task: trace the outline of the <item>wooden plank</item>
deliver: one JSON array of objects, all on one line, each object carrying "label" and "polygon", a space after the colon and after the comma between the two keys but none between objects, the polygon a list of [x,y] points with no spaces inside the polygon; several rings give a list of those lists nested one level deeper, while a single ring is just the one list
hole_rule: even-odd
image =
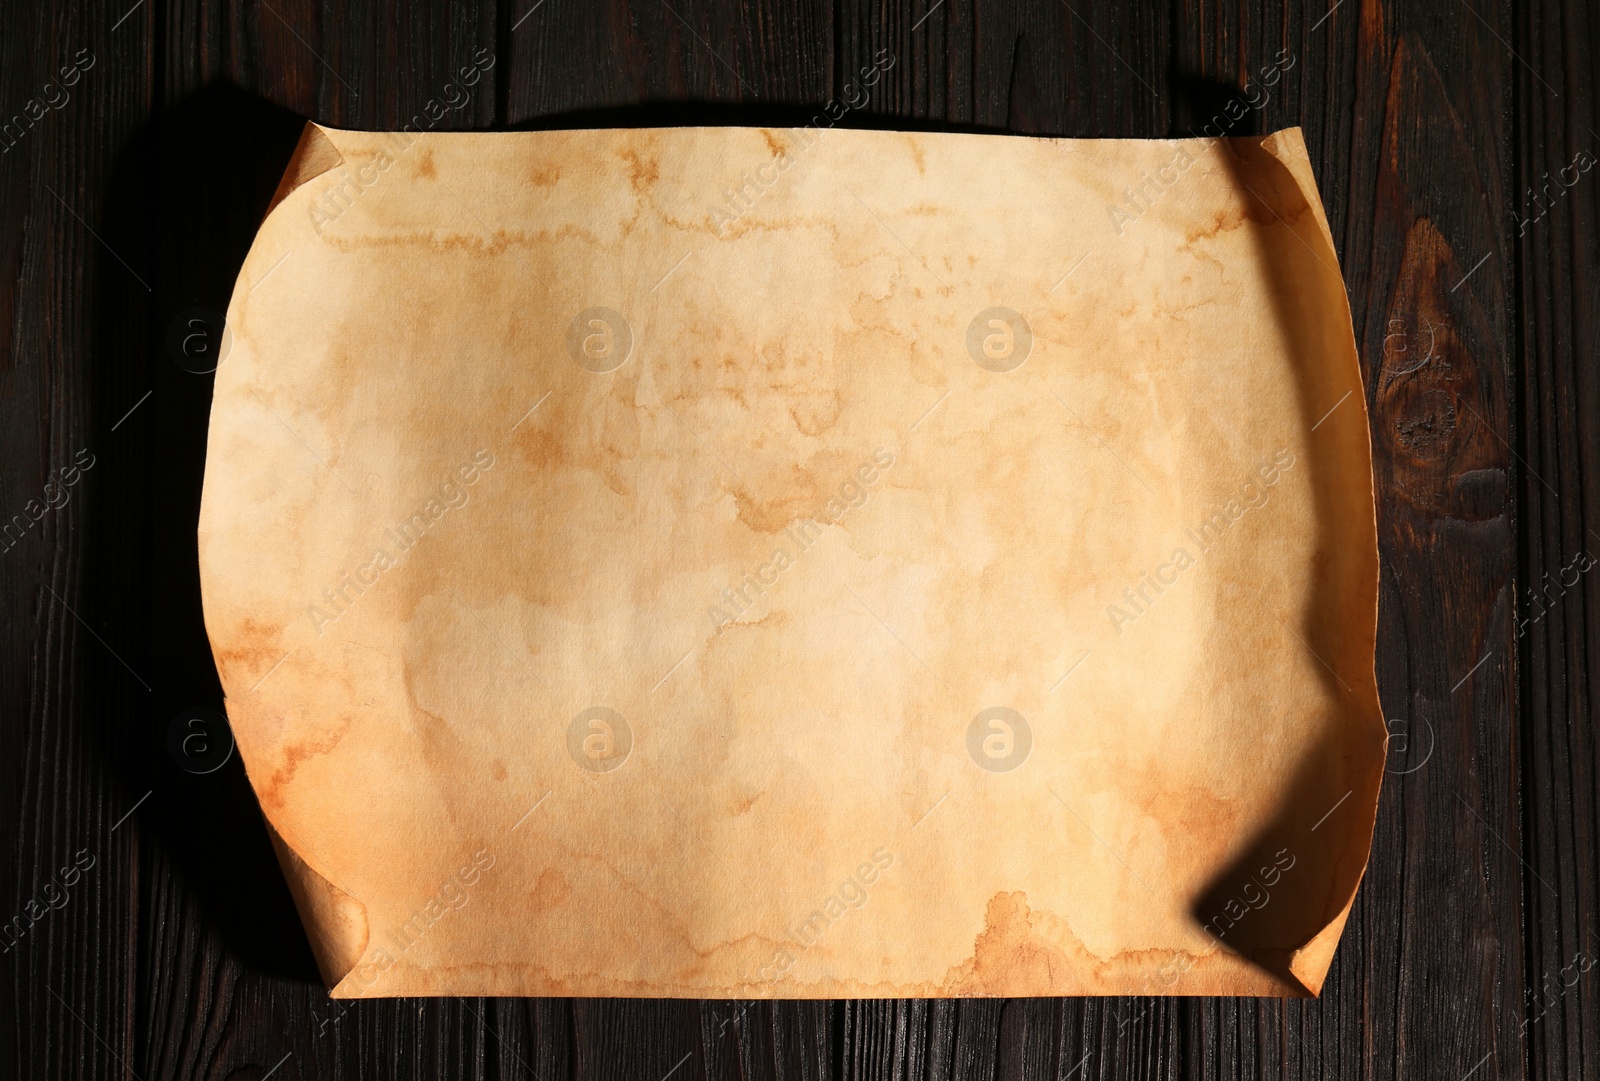
[{"label": "wooden plank", "polygon": [[[1379,648],[1379,684],[1391,721],[1403,720],[1404,749],[1393,754],[1374,844],[1374,873],[1358,920],[1365,955],[1347,959],[1362,963],[1371,1045],[1380,1063],[1454,1076],[1485,1066],[1508,1078],[1524,1072],[1517,1025],[1522,974],[1520,900],[1526,890],[1519,861],[1509,600],[1514,570],[1507,448],[1495,433],[1505,422],[1508,389],[1507,244],[1502,223],[1484,209],[1503,205],[1508,147],[1503,125],[1511,56],[1481,18],[1445,29],[1413,15],[1370,35],[1362,56],[1385,103],[1380,126],[1357,131],[1371,140],[1351,168],[1370,167],[1377,181],[1359,226],[1354,202],[1347,225],[1352,239],[1347,260],[1362,294],[1359,337],[1366,362],[1380,493],[1380,538],[1385,554]],[[1442,161],[1460,163],[1448,187],[1432,179]]]},{"label": "wooden plank", "polygon": [[1514,607],[1522,694],[1522,831],[1527,868],[1525,1001],[1520,1027],[1531,1078],[1600,1078],[1600,878],[1600,737],[1596,725],[1595,683],[1600,666],[1600,537],[1593,511],[1600,497],[1600,382],[1594,361],[1600,346],[1600,254],[1596,242],[1600,149],[1597,90],[1591,56],[1600,26],[1590,5],[1542,2],[1518,12],[1510,39],[1518,51],[1515,76],[1517,179],[1508,199],[1518,298],[1518,390],[1509,428],[1499,430],[1516,449],[1521,532],[1521,578]]},{"label": "wooden plank", "polygon": [[[1178,67],[1193,90],[1180,131],[1231,97],[1266,101],[1231,129],[1243,135],[1295,122],[1303,126],[1340,254],[1364,366],[1373,435],[1383,573],[1377,665],[1381,696],[1397,737],[1381,802],[1371,863],[1320,1002],[1205,1004],[1197,1021],[1223,1028],[1198,1046],[1208,1076],[1464,1076],[1480,1065],[1505,1078],[1522,1073],[1517,1041],[1521,872],[1516,851],[1511,671],[1504,599],[1511,589],[1513,540],[1506,449],[1491,435],[1487,418],[1503,417],[1508,379],[1504,232],[1484,208],[1502,203],[1509,147],[1504,115],[1512,62],[1489,23],[1424,6],[1402,10],[1369,3],[1300,11],[1218,5],[1178,33]],[[1465,683],[1458,682],[1486,652],[1493,656]],[[1458,163],[1445,184],[1436,172],[1445,161]],[[1505,11],[1479,5],[1487,20],[1505,19]],[[1461,279],[1486,254],[1478,278]],[[1425,364],[1438,325],[1438,355]],[[1207,86],[1227,87],[1207,101]]]},{"label": "wooden plank", "polygon": [[482,1002],[341,1004],[327,999],[238,761],[213,774],[194,775],[174,766],[163,743],[170,720],[187,705],[220,706],[220,694],[200,619],[194,538],[211,382],[172,363],[166,338],[173,320],[196,307],[224,311],[240,264],[305,119],[357,127],[476,128],[492,125],[497,105],[494,6],[342,4],[337,10],[289,0],[257,3],[179,3],[152,11],[144,46],[163,59],[160,93],[117,181],[122,227],[142,237],[155,289],[149,340],[109,358],[155,391],[129,427],[144,444],[123,478],[134,497],[118,508],[119,533],[148,538],[141,559],[99,580],[98,590],[109,595],[143,592],[131,622],[151,643],[154,703],[146,730],[146,783],[156,790],[140,822],[153,839],[148,890],[126,900],[149,936],[137,975],[140,1043],[131,1067],[144,1077],[365,1075],[394,1068],[401,1076],[485,1076],[491,1062],[505,1076],[521,1076],[516,1058],[528,1059],[526,1017],[502,1034],[498,1016]]},{"label": "wooden plank", "polygon": [[[133,1008],[138,945],[135,909],[125,901],[141,887],[141,844],[137,827],[122,819],[140,796],[115,764],[137,749],[135,722],[147,707],[148,655],[140,645],[129,599],[95,594],[85,576],[96,564],[137,560],[136,544],[109,555],[103,542],[104,511],[131,438],[114,423],[135,400],[130,380],[98,363],[106,338],[139,339],[149,296],[146,254],[104,223],[119,144],[148,114],[150,66],[138,15],[124,21],[121,3],[93,2],[72,10],[10,9],[0,18],[0,121],[9,129],[0,143],[0,262],[6,330],[0,337],[0,384],[5,402],[3,512],[9,525],[20,512],[30,524],[6,542],[0,565],[6,636],[0,663],[6,722],[1,733],[8,860],[4,863],[5,980],[0,1068],[12,1076],[124,1077],[137,1054]],[[114,414],[96,406],[111,398],[119,404]]]}]

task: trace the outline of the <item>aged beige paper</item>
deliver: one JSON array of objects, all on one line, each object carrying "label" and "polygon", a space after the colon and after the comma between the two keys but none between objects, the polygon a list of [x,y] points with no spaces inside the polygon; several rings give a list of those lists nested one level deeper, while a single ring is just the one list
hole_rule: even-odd
[{"label": "aged beige paper", "polygon": [[499,995],[802,997],[1129,994],[1305,995],[1319,991],[1368,855],[1386,741],[1374,680],[1377,550],[1366,408],[1343,283],[1300,131],[1236,140],[1108,141],[833,130],[677,129],[484,134],[352,133],[311,125],[244,265],[227,315],[232,350],[218,367],[199,533],[205,613],[235,735],[324,973],[336,996]]}]

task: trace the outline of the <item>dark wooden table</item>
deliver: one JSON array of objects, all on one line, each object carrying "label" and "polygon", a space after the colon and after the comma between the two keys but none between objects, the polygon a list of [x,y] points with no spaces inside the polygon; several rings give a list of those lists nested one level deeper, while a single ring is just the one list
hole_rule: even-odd
[{"label": "dark wooden table", "polygon": [[[80,5],[9,3],[0,14],[0,445],[0,511],[14,527],[0,546],[4,920],[0,1063],[15,1078],[364,1078],[1121,1077],[1600,1078],[1600,768],[1592,676],[1600,670],[1600,538],[1586,517],[1600,500],[1600,264],[1597,260],[1596,7],[1573,2],[1314,0],[1312,6],[1092,0],[912,0],[905,6],[838,0],[562,0],[314,6],[302,0],[88,0]],[[446,129],[698,123],[803,124],[882,49],[897,62],[845,124],[1129,137],[1200,134],[1222,116],[1231,135],[1304,127],[1349,288],[1372,420],[1383,566],[1377,671],[1394,739],[1369,868],[1320,1001],[1149,999],[768,1003],[524,1000],[330,1002],[321,985],[237,759],[208,775],[185,771],[168,751],[175,716],[221,699],[200,617],[194,538],[211,382],[174,362],[173,331],[191,308],[225,309],[236,270],[305,116],[341,127]],[[461,68],[488,69],[464,89]]]}]

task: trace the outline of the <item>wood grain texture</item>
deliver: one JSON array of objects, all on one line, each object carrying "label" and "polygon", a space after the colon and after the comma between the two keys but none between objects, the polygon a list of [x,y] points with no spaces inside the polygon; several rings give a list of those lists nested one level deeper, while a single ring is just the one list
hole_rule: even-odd
[{"label": "wood grain texture", "polygon": [[[78,5],[9,5],[0,15],[0,124],[0,256],[1,511],[9,521],[82,454],[94,460],[55,508],[0,553],[1,809],[9,847],[0,874],[8,932],[0,988],[0,1075],[24,1078],[1088,1078],[1600,1078],[1600,751],[1590,677],[1600,671],[1600,576],[1573,568],[1600,556],[1600,432],[1600,238],[1597,219],[1600,149],[1593,70],[1600,16],[1574,0],[1358,0],[1285,6],[1216,0],[1130,5],[1084,0],[763,0],[635,0],[329,5],[293,0],[94,0]],[[220,694],[200,620],[193,536],[210,381],[173,363],[168,332],[192,308],[221,308],[303,118],[350,127],[474,128],[687,123],[803,123],[884,49],[897,63],[846,123],[1128,138],[1304,127],[1350,294],[1372,418],[1383,570],[1377,671],[1394,740],[1370,866],[1320,1001],[1153,999],[803,1003],[500,1000],[330,1003],[321,987],[238,762],[206,776],[180,770],[166,749],[173,716]],[[481,56],[494,62],[464,96],[458,74]],[[83,49],[94,64],[51,92]]]},{"label": "wood grain texture", "polygon": [[1589,568],[1600,554],[1600,533],[1593,510],[1600,495],[1600,444],[1597,440],[1600,289],[1600,176],[1588,162],[1600,162],[1600,99],[1590,58],[1600,39],[1600,17],[1590,4],[1538,4],[1517,13],[1513,39],[1522,62],[1514,66],[1516,176],[1507,213],[1515,275],[1513,402],[1506,439],[1515,449],[1517,496],[1520,505],[1517,622],[1521,828],[1527,870],[1522,1029],[1530,1077],[1591,1077],[1600,1075],[1600,829],[1600,756],[1593,679],[1600,669],[1600,574]]}]

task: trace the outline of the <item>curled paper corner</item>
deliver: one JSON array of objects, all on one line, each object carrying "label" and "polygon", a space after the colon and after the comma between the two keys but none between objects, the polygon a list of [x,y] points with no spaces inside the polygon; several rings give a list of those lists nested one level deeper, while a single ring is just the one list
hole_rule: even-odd
[{"label": "curled paper corner", "polygon": [[1259,145],[1289,171],[1299,190],[1301,198],[1316,218],[1326,245],[1326,254],[1333,259],[1337,258],[1325,212],[1319,193],[1302,129],[1296,126],[1277,131],[1260,139]]},{"label": "curled paper corner", "polygon": [[366,907],[312,868],[267,819],[266,824],[269,836],[305,929],[320,973],[328,988],[336,988],[354,968],[366,950],[370,936]]},{"label": "curled paper corner", "polygon": [[1350,899],[1333,920],[1305,945],[1294,951],[1289,962],[1288,971],[1300,988],[1302,996],[1315,998],[1319,997],[1350,910],[1354,902],[1353,890]]},{"label": "curled paper corner", "polygon": [[328,134],[328,129],[314,122],[308,121],[285,169],[285,173],[268,206],[267,216],[297,189],[343,163],[343,157]]},{"label": "curled paper corner", "polygon": [[1238,140],[1080,141],[896,132],[679,129],[388,135],[307,126],[229,306],[236,346],[216,379],[200,540],[206,618],[237,739],[324,976],[338,997],[471,994],[787,997],[1103,994],[1318,994],[1370,851],[1385,735],[1373,671],[1378,555],[1366,400],[1337,259],[1299,131]]}]

